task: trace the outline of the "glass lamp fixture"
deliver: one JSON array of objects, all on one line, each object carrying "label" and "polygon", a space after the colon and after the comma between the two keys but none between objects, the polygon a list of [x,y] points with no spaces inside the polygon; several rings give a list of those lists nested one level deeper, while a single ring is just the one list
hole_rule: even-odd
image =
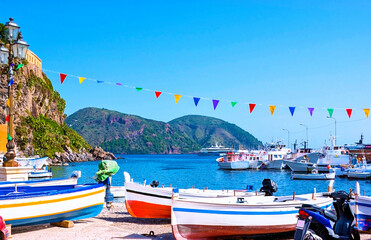
[{"label": "glass lamp fixture", "polygon": [[6,64],[8,63],[9,51],[6,47],[5,48],[1,42],[0,44],[0,64]]},{"label": "glass lamp fixture", "polygon": [[14,40],[13,41],[17,40],[20,27],[14,22],[12,21],[14,20],[13,18],[9,18],[9,23],[8,21],[5,25],[5,27],[8,31],[8,40],[10,41]]},{"label": "glass lamp fixture", "polygon": [[13,44],[12,48],[14,57],[18,58],[23,59],[26,57],[26,53],[28,49],[28,45],[29,46],[26,41],[24,41],[21,33],[19,33],[19,36],[17,41]]}]

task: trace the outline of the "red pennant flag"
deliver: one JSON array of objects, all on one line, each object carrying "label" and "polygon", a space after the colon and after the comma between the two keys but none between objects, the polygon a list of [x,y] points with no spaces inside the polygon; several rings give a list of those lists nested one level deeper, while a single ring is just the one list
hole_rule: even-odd
[{"label": "red pennant flag", "polygon": [[9,122],[9,115],[7,115],[5,121],[5,122]]},{"label": "red pennant flag", "polygon": [[352,109],[346,109],[346,111],[350,119],[352,113]]},{"label": "red pennant flag", "polygon": [[63,84],[64,81],[67,76],[66,74],[60,73],[61,84]]},{"label": "red pennant flag", "polygon": [[156,98],[158,98],[162,93],[162,92],[155,91]]},{"label": "red pennant flag", "polygon": [[257,104],[251,104],[253,103],[249,104],[250,112],[251,114],[254,109],[256,105]]}]

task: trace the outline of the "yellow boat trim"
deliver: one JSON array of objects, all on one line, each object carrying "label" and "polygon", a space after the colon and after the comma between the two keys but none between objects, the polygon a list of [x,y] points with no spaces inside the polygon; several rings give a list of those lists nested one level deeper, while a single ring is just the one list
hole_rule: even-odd
[{"label": "yellow boat trim", "polygon": [[26,217],[18,218],[8,219],[4,219],[5,222],[8,221],[18,220],[25,219],[41,217],[49,216],[54,215],[66,213],[79,210],[86,208],[87,208],[99,205],[103,205],[104,204],[103,202],[101,203],[94,204],[87,206],[86,206],[79,208],[66,211],[53,213],[49,214],[39,215]]},{"label": "yellow boat trim", "polygon": [[82,194],[77,196],[73,196],[55,199],[49,200],[33,201],[35,202],[21,203],[5,204],[1,204],[0,206],[0,209],[8,208],[21,207],[33,205],[39,205],[43,204],[59,202],[69,200],[81,198],[93,195],[104,192],[105,190],[103,189],[102,189],[89,193]]}]

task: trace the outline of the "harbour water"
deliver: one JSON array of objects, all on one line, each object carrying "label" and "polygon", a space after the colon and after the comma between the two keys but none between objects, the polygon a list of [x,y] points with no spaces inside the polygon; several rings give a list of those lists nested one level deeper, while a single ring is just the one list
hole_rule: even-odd
[{"label": "harbour water", "polygon": [[[325,180],[290,180],[291,172],[286,170],[279,171],[269,170],[254,170],[232,171],[219,169],[217,165],[215,156],[179,155],[115,155],[121,157],[125,159],[117,159],[120,168],[119,172],[114,175],[112,179],[112,185],[121,186],[124,184],[124,180],[123,171],[128,171],[135,182],[145,182],[148,184],[157,179],[161,185],[169,186],[170,184],[179,188],[189,188],[194,185],[197,188],[222,189],[245,189],[247,185],[253,185],[254,189],[259,191],[263,179],[269,178],[276,182],[278,186],[278,192],[274,195],[290,195],[295,191],[296,194],[311,193],[315,187],[317,192],[326,191],[329,181]],[[99,160],[91,162],[71,163],[69,166],[52,166],[53,178],[69,177],[73,171],[78,170],[83,174],[78,183],[91,183],[95,182],[93,177],[98,169]],[[356,181],[360,182],[361,193],[365,192],[366,195],[371,196],[371,180],[351,180],[344,178],[336,178],[334,185],[335,190],[344,190],[355,189]]]}]

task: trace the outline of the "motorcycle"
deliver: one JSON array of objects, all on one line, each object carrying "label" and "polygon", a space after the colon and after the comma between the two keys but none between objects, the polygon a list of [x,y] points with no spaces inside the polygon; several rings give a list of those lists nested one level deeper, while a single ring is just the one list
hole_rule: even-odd
[{"label": "motorcycle", "polygon": [[359,240],[360,238],[359,232],[356,223],[356,219],[348,200],[353,199],[352,196],[344,191],[338,191],[331,193],[326,193],[326,195],[334,199],[333,204],[336,214],[329,210],[323,209],[314,205],[307,204],[303,204],[299,211],[298,219],[295,233],[294,240],[325,240],[329,239],[350,240]]}]

